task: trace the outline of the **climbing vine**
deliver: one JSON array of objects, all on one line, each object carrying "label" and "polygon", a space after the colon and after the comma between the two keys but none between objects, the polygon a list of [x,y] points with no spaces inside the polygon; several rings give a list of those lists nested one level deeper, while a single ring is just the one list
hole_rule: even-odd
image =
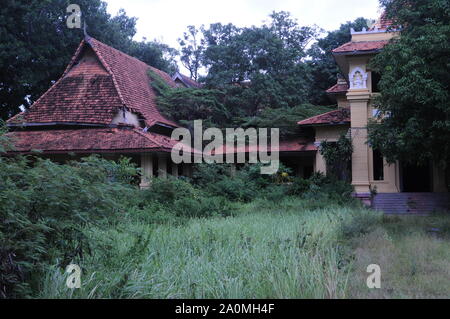
[{"label": "climbing vine", "polygon": [[327,171],[333,176],[341,180],[351,181],[351,159],[353,151],[352,141],[344,134],[340,136],[337,142],[331,142],[325,141],[321,142],[320,149],[320,153],[325,159],[327,166]]}]

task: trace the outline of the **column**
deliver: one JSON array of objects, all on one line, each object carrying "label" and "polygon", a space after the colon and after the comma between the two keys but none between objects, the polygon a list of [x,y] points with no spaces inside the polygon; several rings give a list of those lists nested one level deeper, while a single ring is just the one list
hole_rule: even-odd
[{"label": "column", "polygon": [[368,104],[370,96],[368,90],[350,90],[347,94],[347,99],[349,100],[351,112],[351,136],[353,145],[352,164],[352,184],[355,189],[355,195],[362,200],[365,204],[370,205],[370,186],[369,173],[370,169],[369,162],[369,147],[367,143],[368,133],[367,135],[368,113]]},{"label": "column", "polygon": [[326,175],[327,171],[325,158],[322,155],[319,150],[317,150],[315,158],[314,167],[314,172],[320,172]]},{"label": "column", "polygon": [[183,163],[182,166],[183,172],[183,176],[187,177],[191,177],[191,164]]},{"label": "column", "polygon": [[140,187],[141,189],[148,188],[150,184],[150,181],[153,176],[153,155],[150,153],[141,153],[141,180]]},{"label": "column", "polygon": [[163,178],[167,178],[167,158],[166,154],[158,154],[158,177]]},{"label": "column", "polygon": [[171,168],[172,174],[174,177],[178,177],[178,164],[172,163],[171,164]]}]

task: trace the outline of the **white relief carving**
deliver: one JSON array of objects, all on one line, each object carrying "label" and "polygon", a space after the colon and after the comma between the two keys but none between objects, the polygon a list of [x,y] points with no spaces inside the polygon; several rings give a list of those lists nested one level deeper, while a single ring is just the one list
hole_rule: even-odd
[{"label": "white relief carving", "polygon": [[350,85],[350,89],[363,89],[367,88],[367,73],[362,70],[361,68],[357,67],[352,70],[352,71],[349,75]]}]

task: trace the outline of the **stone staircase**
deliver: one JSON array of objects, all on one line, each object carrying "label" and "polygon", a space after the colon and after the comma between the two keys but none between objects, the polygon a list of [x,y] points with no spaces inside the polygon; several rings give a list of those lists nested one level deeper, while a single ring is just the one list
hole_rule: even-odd
[{"label": "stone staircase", "polygon": [[372,201],[372,208],[374,209],[383,211],[388,214],[410,214],[423,215],[431,213],[435,211],[446,211],[450,212],[450,193],[427,193],[380,193],[375,196]]}]

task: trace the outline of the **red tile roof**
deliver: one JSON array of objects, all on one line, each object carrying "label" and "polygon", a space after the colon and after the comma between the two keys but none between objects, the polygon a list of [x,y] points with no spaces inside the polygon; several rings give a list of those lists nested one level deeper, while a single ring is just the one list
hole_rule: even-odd
[{"label": "red tile roof", "polygon": [[348,84],[336,84],[325,91],[328,92],[326,93],[333,94],[346,93],[348,90],[349,89]]},{"label": "red tile roof", "polygon": [[17,131],[7,133],[14,145],[14,150],[8,153],[20,152],[25,153],[35,150],[40,150],[46,153],[57,153],[80,152],[86,153],[123,151],[124,152],[135,152],[144,150],[161,151],[170,151],[174,145],[178,142],[162,135],[143,131],[139,129],[131,127],[121,127],[117,128],[102,128],[55,130]]},{"label": "red tile roof", "polygon": [[348,42],[344,44],[333,50],[332,51],[333,53],[362,52],[367,51],[367,52],[379,50],[383,48],[389,41],[387,40],[380,40],[378,41],[370,41],[352,42]]},{"label": "red tile roof", "polygon": [[202,86],[201,84],[187,76],[178,72],[172,77],[172,80],[176,82],[179,81],[181,82],[183,86],[190,88],[201,88]]},{"label": "red tile roof", "polygon": [[109,124],[122,106],[123,105],[116,91],[113,81],[109,75],[92,75],[88,76],[68,76],[63,78],[37,101],[33,105],[29,110],[18,115],[9,120],[9,123],[25,122],[32,123],[67,122],[73,122],[94,124]]},{"label": "red tile roof", "polygon": [[329,112],[318,115],[298,122],[298,125],[312,126],[319,125],[335,125],[346,124],[350,123],[350,108],[342,108],[335,110]]},{"label": "red tile roof", "polygon": [[[268,151],[289,152],[301,152],[316,151],[317,149],[312,141],[304,138],[297,138],[289,140],[281,141],[280,140],[278,149],[275,147],[271,148],[269,144],[267,148]],[[235,146],[233,147],[229,147],[225,145],[217,149],[213,150],[213,154],[243,153],[256,152],[260,151],[261,147],[257,145],[247,145],[244,147],[239,147]]]},{"label": "red tile roof", "polygon": [[122,52],[104,44],[93,38],[87,38],[87,40],[99,57],[112,76],[117,86],[118,91],[127,107],[134,111],[142,114],[146,120],[148,126],[150,126],[158,122],[173,126],[178,126],[177,124],[167,119],[160,114],[157,108],[156,101],[156,95],[150,84],[151,80],[148,75],[148,71],[151,70],[156,73],[167,83],[174,88],[176,85],[168,74],[155,68],[149,66],[143,62]]},{"label": "red tile roof", "polygon": [[370,31],[377,29],[381,31],[387,30],[389,27],[393,26],[393,21],[392,19],[388,19],[386,15],[386,12],[383,12],[378,20],[369,30]]},{"label": "red tile roof", "polygon": [[[130,110],[141,115],[144,119],[147,126],[151,126],[159,122],[171,126],[177,127],[177,124],[167,119],[158,111],[156,103],[156,95],[151,86],[148,71],[152,70],[165,80],[170,86],[175,87],[174,83],[169,75],[148,65],[141,61],[102,43],[91,37],[87,37],[80,44],[76,52],[61,78],[30,107],[30,109],[10,119],[9,123],[20,122],[67,122],[88,123],[109,124],[122,106],[126,106]],[[79,61],[90,48],[95,52],[95,60]]]}]

